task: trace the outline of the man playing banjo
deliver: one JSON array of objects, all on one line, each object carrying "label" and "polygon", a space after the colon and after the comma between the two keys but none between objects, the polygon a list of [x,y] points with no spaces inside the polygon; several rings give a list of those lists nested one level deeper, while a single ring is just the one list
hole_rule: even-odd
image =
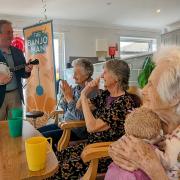
[{"label": "man playing banjo", "polygon": [[13,37],[13,31],[12,27],[11,22],[10,22],[6,20],[0,20],[0,73],[0,120],[4,120],[7,119],[7,114],[9,109],[18,107],[22,107],[21,100],[23,100],[23,95],[21,78],[26,78],[30,77],[33,66],[30,64],[19,70],[10,73],[9,68],[13,68],[20,65],[26,64],[25,58],[22,51],[16,48],[11,46],[11,44]]}]

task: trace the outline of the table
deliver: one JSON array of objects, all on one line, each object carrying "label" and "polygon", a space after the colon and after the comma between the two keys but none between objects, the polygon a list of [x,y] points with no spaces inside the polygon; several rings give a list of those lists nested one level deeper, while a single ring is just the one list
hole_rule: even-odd
[{"label": "table", "polygon": [[37,180],[49,177],[55,173],[58,169],[58,162],[54,153],[53,150],[47,154],[47,156],[46,167],[42,170],[34,172],[29,170],[28,168],[25,151],[25,139],[35,136],[42,136],[29,122],[25,121],[23,121],[23,130],[22,137],[11,138],[9,134],[8,124],[7,121],[0,121],[0,180],[17,180],[24,179],[33,180]]}]

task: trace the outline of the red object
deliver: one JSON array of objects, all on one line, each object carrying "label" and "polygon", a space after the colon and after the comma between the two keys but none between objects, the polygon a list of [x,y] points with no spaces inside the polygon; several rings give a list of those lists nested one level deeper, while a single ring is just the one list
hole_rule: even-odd
[{"label": "red object", "polygon": [[11,46],[13,46],[19,49],[23,52],[25,51],[25,49],[24,40],[20,37],[14,37],[11,43]]},{"label": "red object", "polygon": [[112,57],[110,58],[114,58],[116,51],[116,47],[109,47],[109,55]]}]

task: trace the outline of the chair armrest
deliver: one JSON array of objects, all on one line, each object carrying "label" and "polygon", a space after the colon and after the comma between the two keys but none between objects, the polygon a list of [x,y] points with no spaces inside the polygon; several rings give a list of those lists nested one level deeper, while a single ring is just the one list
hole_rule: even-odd
[{"label": "chair armrest", "polygon": [[62,110],[56,110],[50,113],[48,118],[55,117],[55,116],[60,114],[64,114],[64,111]]},{"label": "chair armrest", "polygon": [[52,112],[51,112],[48,117],[48,119],[52,118],[55,119],[55,124],[58,124],[58,115],[60,114],[64,114],[64,111],[62,110],[56,110]]},{"label": "chair armrest", "polygon": [[85,162],[87,162],[94,159],[98,159],[103,157],[107,157],[109,156],[108,151],[109,145],[113,143],[111,142],[102,142],[100,143],[96,143],[88,145],[85,147],[81,155],[82,160]]},{"label": "chair armrest", "polygon": [[61,151],[67,147],[69,143],[71,134],[71,129],[74,128],[83,127],[87,124],[85,124],[85,121],[81,120],[72,120],[74,121],[69,121],[61,123],[60,123],[59,127],[63,130],[63,133],[58,143],[57,150],[60,151]]},{"label": "chair armrest", "polygon": [[100,143],[95,143],[87,145],[84,149],[83,151],[87,149],[89,152],[89,149],[93,148],[104,147],[109,147],[110,144],[112,144],[112,142],[98,142]]},{"label": "chair armrest", "polygon": [[75,128],[87,126],[86,125],[84,120],[73,120],[71,121],[67,121],[60,123],[60,126],[59,126],[62,130]]},{"label": "chair armrest", "polygon": [[84,163],[90,161],[90,163],[88,169],[82,178],[82,180],[95,180],[97,175],[97,170],[98,166],[99,158],[106,157],[108,157],[109,156],[108,151],[109,145],[113,142],[100,142],[102,143],[97,143],[91,144],[86,146],[81,154],[81,157]]}]

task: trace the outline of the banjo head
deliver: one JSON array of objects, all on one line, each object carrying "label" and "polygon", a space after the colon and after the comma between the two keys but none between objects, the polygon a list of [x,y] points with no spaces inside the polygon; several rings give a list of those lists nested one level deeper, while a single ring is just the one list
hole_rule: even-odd
[{"label": "banjo head", "polygon": [[11,75],[11,73],[8,66],[7,67],[6,63],[0,62],[0,73],[6,75],[10,77]]}]

